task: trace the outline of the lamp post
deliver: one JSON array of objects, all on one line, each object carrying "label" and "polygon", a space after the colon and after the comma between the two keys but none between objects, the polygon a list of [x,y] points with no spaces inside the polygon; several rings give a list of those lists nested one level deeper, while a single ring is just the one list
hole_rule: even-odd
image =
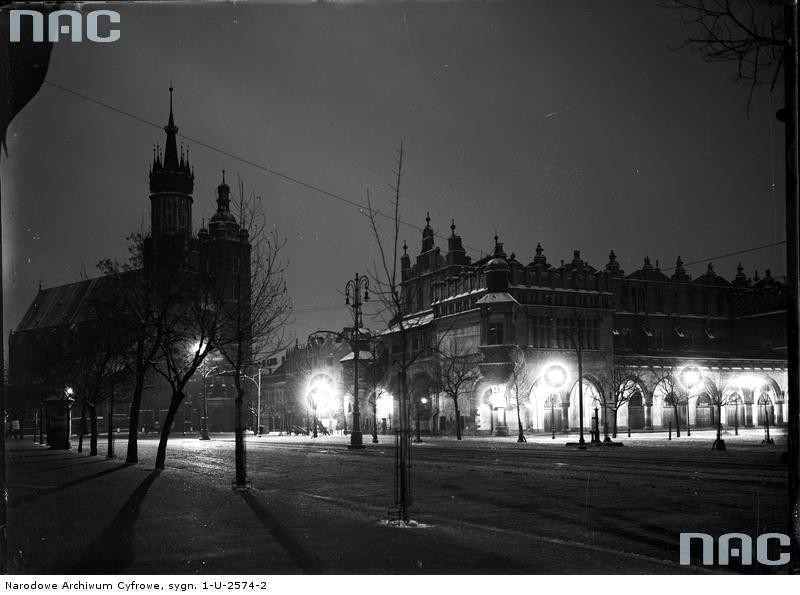
[{"label": "lamp post", "polygon": [[544,374],[545,381],[550,388],[551,412],[551,421],[552,439],[555,439],[554,408],[557,392],[566,382],[566,372],[564,368],[558,365],[553,365],[546,370]]},{"label": "lamp post", "polygon": [[769,399],[766,394],[762,393],[760,400],[764,407],[765,433],[765,437],[761,444],[768,444],[766,445],[774,444],[774,442],[770,435],[769,426],[769,414],[768,409]]},{"label": "lamp post", "polygon": [[362,293],[363,289],[363,301],[369,301],[368,291],[369,279],[356,273],[355,278],[348,281],[345,287],[346,305],[350,306],[353,312],[354,327],[352,344],[354,357],[354,388],[353,425],[350,444],[347,448],[356,449],[364,448],[360,422],[358,379],[359,346],[361,319]]},{"label": "lamp post", "polygon": [[[684,367],[679,374],[679,382],[687,392],[686,402],[687,408],[687,437],[691,437],[690,418],[690,411],[691,407],[689,402],[695,387],[699,385],[703,379],[703,375],[699,368],[692,366]],[[673,393],[673,399],[677,398]],[[678,420],[676,417],[676,424],[678,424]]]},{"label": "lamp post", "polygon": [[261,380],[263,366],[263,362],[258,362],[258,376],[255,378],[242,373],[242,377],[248,379],[256,385],[257,389],[257,400],[256,423],[256,435],[260,438],[262,434],[261,415],[261,404],[262,384]]},{"label": "lamp post", "polygon": [[372,442],[377,443],[379,442],[377,434],[377,398],[378,398],[376,370],[377,364],[377,346],[374,342],[371,347],[372,365],[372,383],[373,395],[372,412],[373,416],[372,421]]},{"label": "lamp post", "polygon": [[586,449],[584,434],[583,390],[582,375],[582,343],[581,330],[582,318],[579,312],[576,311],[575,324],[572,335],[572,339],[576,352],[578,363],[578,386],[579,408],[579,439],[578,448],[582,450]]},{"label": "lamp post", "polygon": [[416,443],[422,443],[421,437],[420,418],[420,414],[421,408],[428,402],[427,398],[423,397],[418,400],[418,405],[416,408]]},{"label": "lamp post", "polygon": [[204,360],[201,366],[201,374],[203,382],[203,390],[202,394],[203,398],[203,414],[201,418],[200,440],[210,440],[207,421],[208,416],[207,399],[206,379],[213,371],[217,369],[217,365],[210,368],[207,367]]}]

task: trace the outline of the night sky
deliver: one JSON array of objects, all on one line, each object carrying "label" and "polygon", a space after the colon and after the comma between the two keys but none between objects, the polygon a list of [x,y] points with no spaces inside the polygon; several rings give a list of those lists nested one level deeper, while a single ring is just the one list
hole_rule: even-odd
[{"label": "night sky", "polygon": [[[640,0],[626,2],[210,3],[116,5],[122,16],[120,41],[108,44],[60,42],[54,49],[47,80],[162,126],[167,122],[170,79],[175,86],[174,113],[180,133],[362,204],[368,187],[378,208],[388,208],[395,152],[402,139],[405,147],[402,218],[420,229],[402,228],[412,258],[418,253],[427,210],[437,234],[447,237],[452,217],[473,258],[492,249],[494,231],[523,264],[531,261],[538,241],[552,265],[571,258],[576,248],[591,265],[602,269],[612,248],[627,274],[641,267],[645,254],[671,268],[678,255],[689,262],[783,240],[783,129],[773,114],[782,104],[781,91],[758,90],[747,115],[748,88],[733,81],[734,64],[708,64],[692,51],[669,51],[687,35],[674,12]],[[79,280],[82,268],[92,277],[101,257],[126,257],[126,235],[149,217],[148,172],[154,142],[164,145],[164,131],[46,84],[9,129],[9,158],[2,161],[6,331],[16,327],[41,283],[47,287]],[[263,199],[268,219],[286,239],[287,283],[295,308],[294,331],[302,342],[313,329],[342,327],[349,319],[342,292],[349,277],[373,269],[375,245],[366,219],[356,208],[189,141],[195,173],[194,227],[213,213],[222,168]],[[740,259],[748,275],[771,268],[774,276],[784,275],[783,245],[714,262],[716,271],[731,280]],[[707,268],[702,264],[687,268],[696,277]]]}]

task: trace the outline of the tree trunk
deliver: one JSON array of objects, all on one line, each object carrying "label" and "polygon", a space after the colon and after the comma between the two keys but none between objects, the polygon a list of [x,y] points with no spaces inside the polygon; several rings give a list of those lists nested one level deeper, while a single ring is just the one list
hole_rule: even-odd
[{"label": "tree trunk", "polygon": [[247,484],[246,475],[246,469],[244,439],[243,414],[243,397],[244,390],[241,384],[241,380],[238,375],[235,379],[236,388],[235,411],[235,484],[236,488],[245,488]]},{"label": "tree trunk", "polygon": [[461,425],[461,419],[460,410],[458,406],[457,399],[455,402],[456,430],[456,437],[458,441],[462,440]]},{"label": "tree trunk", "polygon": [[411,503],[410,484],[410,451],[411,442],[410,437],[410,406],[407,391],[407,373],[405,355],[405,349],[406,345],[404,340],[403,345],[403,360],[400,372],[400,406],[398,412],[400,417],[399,442],[399,451],[396,470],[398,491],[396,498],[400,518],[406,523],[409,519],[409,507]]},{"label": "tree trunk", "polygon": [[39,405],[38,426],[39,434],[39,438],[38,442],[40,445],[44,444],[44,439],[45,417],[45,410],[44,405],[40,403]]},{"label": "tree trunk", "polygon": [[84,431],[86,424],[86,405],[85,401],[82,401],[81,410],[81,418],[79,430],[79,438],[77,452],[82,454],[83,450],[83,445]]},{"label": "tree trunk", "polygon": [[129,433],[126,460],[126,464],[134,464],[138,463],[138,430],[144,381],[144,372],[137,373],[130,409]]},{"label": "tree trunk", "polygon": [[373,396],[372,409],[373,417],[372,440],[373,443],[378,443],[377,430],[377,395],[375,390]]},{"label": "tree trunk", "polygon": [[90,451],[89,456],[97,456],[98,431],[97,408],[95,403],[89,406],[90,422]]},{"label": "tree trunk", "polygon": [[518,430],[519,430],[517,443],[526,442],[527,441],[524,435],[521,420],[520,407],[519,398],[517,395],[517,406]]},{"label": "tree trunk", "polygon": [[722,429],[721,418],[721,398],[717,404],[717,428],[716,439],[712,447],[713,449],[722,450],[721,433]]},{"label": "tree trunk", "polygon": [[168,440],[171,429],[177,410],[184,398],[184,394],[180,391],[173,393],[169,408],[161,430],[161,435],[159,443],[155,465],[155,469],[164,469],[166,450]]},{"label": "tree trunk", "polygon": [[112,381],[107,424],[107,453],[106,458],[115,458],[113,438],[113,426],[114,404],[114,386]]},{"label": "tree trunk", "polygon": [[618,420],[618,408],[615,408],[613,412],[613,423],[612,438],[617,438]]},{"label": "tree trunk", "polygon": [[675,432],[676,438],[680,436],[680,418],[677,403],[673,403],[674,416],[675,422],[676,434]]}]

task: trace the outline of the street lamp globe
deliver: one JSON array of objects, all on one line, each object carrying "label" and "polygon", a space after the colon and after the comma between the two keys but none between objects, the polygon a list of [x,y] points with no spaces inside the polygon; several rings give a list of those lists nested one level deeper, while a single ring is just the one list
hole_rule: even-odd
[{"label": "street lamp globe", "polygon": [[702,372],[698,367],[689,365],[683,368],[679,374],[679,380],[682,386],[691,394],[692,390],[702,382],[703,376]]},{"label": "street lamp globe", "polygon": [[550,366],[545,372],[544,377],[545,381],[551,389],[557,389],[562,387],[566,382],[567,374],[565,369],[559,365]]}]

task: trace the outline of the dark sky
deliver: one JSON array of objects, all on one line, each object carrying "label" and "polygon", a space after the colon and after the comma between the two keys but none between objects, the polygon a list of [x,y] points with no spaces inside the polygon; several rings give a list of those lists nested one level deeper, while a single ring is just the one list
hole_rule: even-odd
[{"label": "dark sky", "polygon": [[[451,217],[474,257],[492,249],[495,228],[509,252],[526,264],[540,241],[551,264],[571,259],[574,248],[593,266],[603,268],[613,248],[627,274],[639,268],[645,255],[672,267],[678,255],[691,262],[783,239],[783,130],[773,115],[781,103],[780,93],[757,92],[748,117],[746,87],[731,81],[733,64],[708,64],[691,51],[670,52],[686,35],[674,12],[637,0],[584,2],[201,3],[121,5],[121,41],[109,44],[59,42],[54,50],[48,80],[163,126],[167,120],[170,78],[175,85],[175,117],[181,133],[363,204],[368,187],[378,207],[388,207],[396,147],[405,142],[402,219],[422,228],[427,210],[437,233],[448,236]],[[149,215],[147,174],[154,142],[163,143],[164,131],[46,85],[9,128],[9,158],[2,161],[6,328],[15,328],[41,282],[47,287],[78,280],[83,265],[91,277],[100,258],[126,256],[126,235]],[[198,145],[189,143],[195,171],[194,226],[211,214],[222,167],[263,198],[269,221],[287,238],[288,284],[296,310],[294,330],[301,338],[318,327],[339,328],[348,320],[341,293],[348,278],[372,268],[375,246],[366,220],[355,208]],[[715,261],[715,271],[731,279],[740,259],[747,273],[785,270],[782,246]],[[420,251],[420,231],[404,228],[412,257]],[[704,263],[688,269],[694,276],[706,271]]]}]

